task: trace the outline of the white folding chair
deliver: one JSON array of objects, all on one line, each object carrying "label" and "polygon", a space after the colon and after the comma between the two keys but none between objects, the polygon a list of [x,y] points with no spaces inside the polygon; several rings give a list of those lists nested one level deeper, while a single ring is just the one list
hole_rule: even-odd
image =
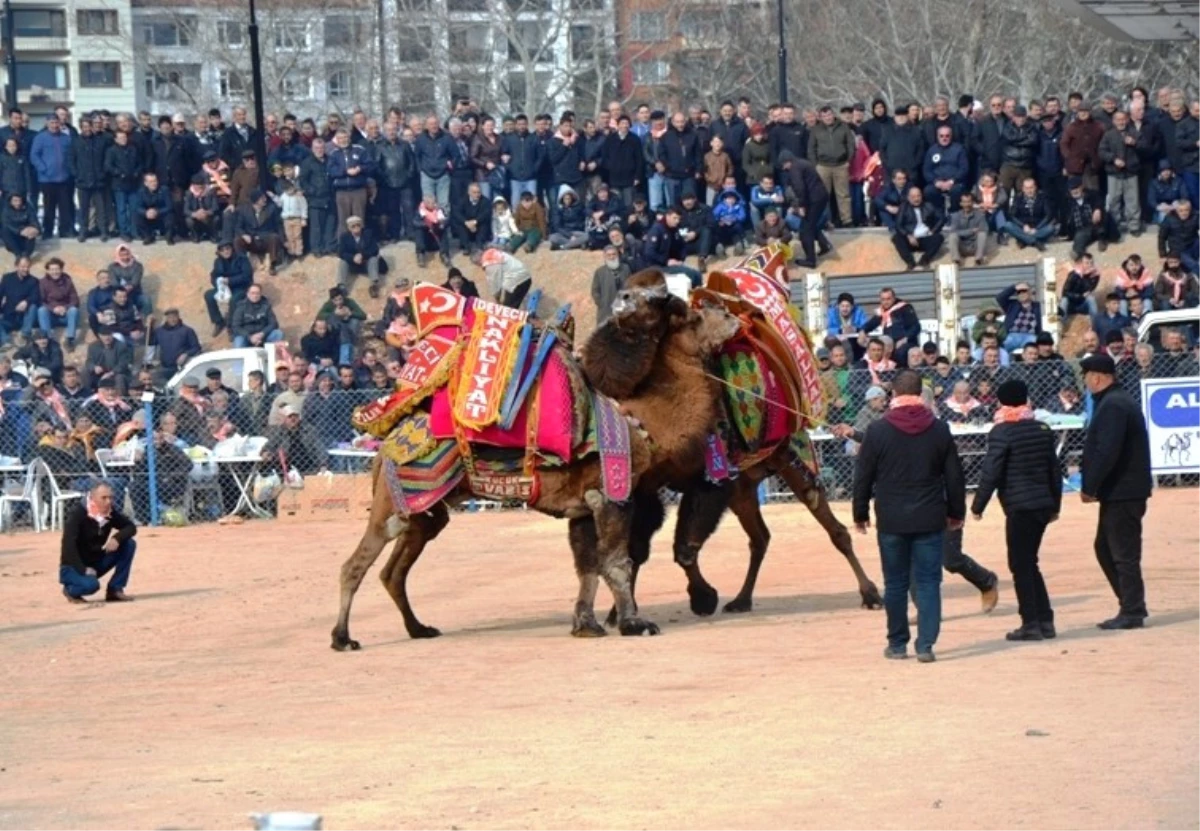
[{"label": "white folding chair", "polygon": [[8,524],[11,530],[13,505],[28,504],[34,531],[39,533],[43,531],[40,500],[41,470],[39,466],[41,460],[35,460],[29,464],[26,469],[21,490],[13,493],[0,493],[0,531]]},{"label": "white folding chair", "polygon": [[59,486],[52,473],[42,460],[35,460],[36,464],[40,465],[45,480],[49,483],[50,495],[50,530],[61,529],[64,523],[65,505],[70,502],[83,498],[84,494],[78,491],[68,490],[62,490]]}]

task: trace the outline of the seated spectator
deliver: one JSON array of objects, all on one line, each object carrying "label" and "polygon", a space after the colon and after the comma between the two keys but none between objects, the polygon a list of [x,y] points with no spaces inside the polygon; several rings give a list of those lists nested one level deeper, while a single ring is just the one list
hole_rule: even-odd
[{"label": "seated spectator", "polygon": [[750,192],[750,202],[752,223],[756,226],[765,219],[765,215],[768,209],[773,209],[782,215],[786,207],[786,198],[783,188],[777,185],[773,175],[764,175],[758,184],[751,187]]},{"label": "seated spectator", "polygon": [[[246,253],[235,253],[233,244],[229,242],[221,242],[217,248],[217,254],[210,275],[211,288],[203,294],[210,320],[213,325],[212,337],[218,337],[227,327],[227,317],[231,318],[235,307],[245,299],[246,294],[253,281],[253,268]],[[222,315],[217,298],[222,295],[228,296],[228,315]]]},{"label": "seated spectator", "polygon": [[139,309],[129,299],[128,292],[122,287],[116,287],[113,293],[113,300],[108,309],[111,313],[112,322],[108,325],[117,339],[134,347],[140,346],[145,335],[145,322]]},{"label": "seated spectator", "polygon": [[940,401],[951,393],[953,386],[961,377],[951,364],[949,358],[942,356],[936,356],[932,373],[928,379],[929,387],[936,401]]},{"label": "seated spectator", "polygon": [[601,181],[597,186],[595,194],[588,204],[587,209],[589,215],[593,215],[600,211],[603,215],[603,220],[606,224],[612,217],[617,219],[617,227],[621,227],[621,220],[627,208],[618,197],[612,192],[607,184]]},{"label": "seated spectator", "polygon": [[1031,245],[1041,251],[1045,250],[1046,242],[1055,234],[1055,226],[1049,205],[1044,194],[1039,191],[1036,181],[1032,178],[1023,179],[1021,193],[1014,196],[1007,220],[1003,227],[1004,233],[1014,238],[1021,249]]},{"label": "seated spectator", "polygon": [[418,339],[417,331],[411,320],[411,308],[406,306],[397,309],[384,334],[384,340],[395,354],[406,360],[410,350],[416,343]]},{"label": "seated spectator", "polygon": [[793,237],[792,233],[783,220],[780,212],[773,208],[766,208],[763,213],[763,218],[755,227],[754,243],[758,246],[765,246],[773,242],[790,243]]},{"label": "seated spectator", "polygon": [[124,384],[132,377],[133,349],[131,345],[116,338],[111,327],[103,325],[96,330],[97,340],[89,345],[85,359],[85,376],[90,382],[91,386],[95,387],[100,379],[108,377],[120,378]]},{"label": "seated spectator", "polygon": [[[518,234],[523,236],[523,244],[527,252],[532,253],[548,235],[547,221],[545,209],[536,199],[535,194],[529,191],[523,191],[513,217]],[[512,248],[512,252],[516,253],[516,248]]]},{"label": "seated spectator", "polygon": [[38,315],[38,305],[41,299],[40,284],[30,271],[31,263],[29,257],[22,255],[17,258],[14,269],[0,277],[0,345],[6,344],[10,331],[19,330],[22,338],[28,340]]},{"label": "seated spectator", "polygon": [[902,206],[906,201],[906,196],[908,185],[908,175],[902,168],[893,172],[890,181],[873,199],[873,205],[877,220],[891,233],[895,232],[896,221]]},{"label": "seated spectator", "polygon": [[1162,351],[1157,357],[1157,361],[1160,371],[1160,377],[1192,377],[1200,373],[1195,353],[1189,346],[1184,330],[1176,328],[1162,329],[1161,338]]},{"label": "seated spectator", "polygon": [[735,187],[722,189],[717,196],[713,210],[715,245],[717,256],[725,257],[731,248],[736,257],[743,255],[745,248],[745,226],[747,219],[747,210],[740,194]]},{"label": "seated spectator", "polygon": [[603,250],[604,262],[594,271],[591,287],[591,295],[596,308],[596,327],[600,326],[611,316],[613,304],[619,292],[623,290],[631,274],[629,266],[621,260],[618,251],[610,245]]},{"label": "seated spectator", "polygon": [[862,360],[855,365],[855,369],[864,370],[870,375],[870,383],[885,389],[889,385],[897,367],[895,363],[888,355],[884,340],[879,337],[871,337],[867,343],[866,350]]},{"label": "seated spectator", "polygon": [[601,250],[609,245],[609,231],[620,228],[620,216],[607,212],[605,208],[597,206],[591,209],[585,221],[585,232],[587,236],[586,249],[591,250]]},{"label": "seated spectator", "polygon": [[440,259],[445,265],[450,266],[448,222],[445,212],[438,204],[436,195],[431,191],[425,193],[416,214],[414,225],[414,237],[418,268],[426,268],[428,254],[437,250]]},{"label": "seated spectator", "polygon": [[173,307],[164,311],[164,323],[154,328],[151,333],[148,351],[153,351],[163,370],[164,375],[168,378],[183,367],[192,358],[202,351],[195,329],[183,323],[178,309]]},{"label": "seated spectator", "polygon": [[702,279],[700,272],[685,265],[687,253],[687,243],[681,233],[682,212],[678,206],[672,206],[666,210],[661,221],[657,222],[646,235],[642,243],[640,258],[636,261],[638,270],[649,267],[659,268],[668,274],[681,274],[688,277],[693,288],[700,287]]},{"label": "seated spectator", "polygon": [[1133,292],[1128,292],[1125,298],[1124,305],[1125,310],[1123,313],[1129,318],[1130,326],[1136,329],[1145,315],[1152,307],[1152,303],[1145,301],[1140,294]]},{"label": "seated spectator", "polygon": [[1165,257],[1163,269],[1153,284],[1154,310],[1163,311],[1196,307],[1200,301],[1200,287],[1195,274],[1190,272],[1183,266],[1179,252],[1169,251]]},{"label": "seated spectator", "polygon": [[984,335],[991,334],[995,336],[998,342],[1002,342],[1007,337],[1008,333],[1005,323],[1001,316],[1005,314],[1005,310],[993,299],[982,301],[976,316],[976,320],[972,327],[971,336],[974,344],[973,357],[977,361],[981,359],[981,349]]},{"label": "seated spectator", "polygon": [[80,300],[71,277],[63,272],[63,262],[57,258],[53,258],[47,262],[45,275],[40,282],[40,296],[41,302],[37,312],[39,324],[44,331],[50,332],[54,326],[64,326],[66,330],[67,348],[73,351],[77,337]]},{"label": "seated spectator", "polygon": [[1159,161],[1157,176],[1149,182],[1147,197],[1147,202],[1154,212],[1153,222],[1161,227],[1167,217],[1174,214],[1179,201],[1187,199],[1186,190],[1181,179],[1176,176],[1169,158],[1163,158]]},{"label": "seated spectator", "polygon": [[366,274],[370,281],[369,293],[372,298],[378,298],[381,275],[387,269],[381,269],[382,260],[378,243],[373,232],[365,227],[362,217],[352,216],[347,219],[347,230],[340,235],[338,246],[338,286],[344,289],[348,287],[351,275]]},{"label": "seated spectator", "polygon": [[215,150],[207,150],[203,152],[200,174],[205,177],[207,185],[216,196],[222,211],[233,208],[231,186],[231,176],[228,165],[225,161],[221,159]]},{"label": "seated spectator", "polygon": [[[375,335],[380,338],[384,337],[384,333],[395,318],[400,310],[404,310],[411,321],[412,316],[411,303],[411,283],[407,277],[397,277],[394,284],[394,288],[386,300],[379,325],[375,327]],[[442,288],[451,288],[450,281],[456,277],[462,279],[461,271],[455,267],[450,267],[448,274],[448,281]]]},{"label": "seated spectator", "polygon": [[1099,195],[1092,191],[1085,190],[1082,178],[1075,176],[1067,180],[1068,196],[1065,214],[1065,223],[1062,229],[1064,235],[1073,238],[1072,255],[1076,260],[1094,242],[1098,243],[1099,251],[1105,251],[1109,242],[1116,242],[1120,238],[1116,224],[1106,212]]},{"label": "seated spectator", "polygon": [[149,171],[143,177],[143,185],[133,196],[131,209],[136,233],[145,245],[151,245],[159,235],[165,237],[168,245],[174,245],[175,235],[173,212],[169,194],[165,188],[161,187],[157,175]]},{"label": "seated spectator", "polygon": [[476,258],[491,238],[492,209],[490,204],[483,196],[479,182],[473,182],[467,186],[466,197],[453,207],[450,218],[453,231],[462,249],[469,257]]},{"label": "seated spectator", "polygon": [[233,345],[237,348],[244,348],[250,346],[258,347],[268,343],[275,343],[283,340],[283,335],[273,310],[269,301],[262,296],[262,288],[254,282],[248,287],[245,299],[237,305],[232,315],[231,328],[233,335]]},{"label": "seated spectator", "polygon": [[[453,267],[448,270],[447,280],[442,286],[464,297],[476,297],[480,296],[475,283],[465,277],[459,269]],[[405,287],[407,292],[407,281],[405,281]]]},{"label": "seated spectator", "polygon": [[942,402],[941,409],[941,417],[946,421],[952,423],[985,423],[988,419],[987,408],[972,396],[969,382],[965,380],[959,380],[953,386],[951,395]]},{"label": "seated spectator", "polygon": [[[1122,263],[1117,273],[1115,281],[1115,291],[1127,298],[1130,292],[1136,293],[1146,300],[1152,300],[1154,292],[1155,276],[1146,269],[1141,256],[1135,253],[1127,257]],[[1122,307],[1122,312],[1127,311],[1124,301]]]},{"label": "seated spectator", "polygon": [[[114,254],[114,260],[107,269],[115,287],[122,287],[127,290],[130,301],[138,306],[144,316],[149,316],[152,308],[151,301],[143,286],[144,270],[143,264],[136,259],[129,245],[122,243],[117,245]],[[62,269],[62,261],[55,258],[47,261],[47,271],[55,261]]]},{"label": "seated spectator", "polygon": [[78,367],[69,363],[63,367],[61,383],[56,387],[67,403],[72,415],[79,411],[83,404],[92,393],[91,387],[86,383],[87,379],[82,375]]},{"label": "seated spectator", "polygon": [[995,352],[997,365],[1003,367],[1010,367],[1011,361],[1009,352],[1003,348],[1001,343],[996,335],[986,331],[981,337],[979,346],[974,351],[974,356],[979,364],[985,363],[989,350]]},{"label": "seated spectator", "polygon": [[319,444],[322,448],[333,449],[343,442],[350,442],[354,437],[354,430],[344,403],[344,395],[336,390],[337,378],[333,369],[324,369],[318,373],[315,389],[306,397],[302,414],[302,422],[314,426]]},{"label": "seated spectator", "polygon": [[528,268],[511,254],[493,248],[485,250],[480,260],[480,266],[485,272],[488,291],[491,298],[505,306],[512,308],[519,308],[532,285],[532,276]]},{"label": "seated spectator", "polygon": [[366,313],[353,299],[349,297],[341,286],[335,286],[329,290],[329,299],[318,310],[317,317],[325,319],[331,332],[337,335],[339,344],[339,365],[350,364],[353,358],[353,349],[357,342],[366,319]]},{"label": "seated spectator", "polygon": [[0,232],[3,236],[5,248],[16,257],[31,256],[35,250],[37,241],[41,234],[34,209],[26,203],[24,195],[20,193],[11,193],[5,201],[3,212],[0,216]]},{"label": "seated spectator", "polygon": [[987,221],[989,230],[996,235],[997,243],[1000,243],[1007,223],[1006,210],[1009,203],[1009,193],[997,183],[996,173],[992,171],[984,171],[981,175],[972,192],[976,204],[983,213]]},{"label": "seated spectator", "polygon": [[1200,249],[1200,221],[1195,212],[1194,205],[1187,199],[1181,199],[1176,204],[1175,212],[1167,216],[1159,226],[1158,245],[1159,254],[1162,258],[1170,251],[1178,253],[1185,268],[1194,275],[1200,269],[1197,260]]},{"label": "seated spectator", "polygon": [[50,382],[57,385],[62,379],[62,374],[64,363],[63,351],[59,344],[53,341],[46,330],[40,329],[33,329],[28,343],[16,352],[15,358],[25,362],[27,367],[44,369],[48,373],[47,377]]},{"label": "seated spectator", "polygon": [[223,213],[216,191],[208,184],[208,177],[203,173],[197,173],[192,179],[188,189],[183,196],[183,213],[185,228],[191,242],[208,241],[215,242],[220,241]]},{"label": "seated spectator", "polygon": [[655,216],[648,208],[647,200],[643,197],[635,195],[630,209],[625,219],[625,232],[628,236],[640,241],[656,222]]},{"label": "seated spectator", "polygon": [[1065,415],[1077,415],[1082,416],[1084,412],[1084,406],[1078,390],[1073,383],[1065,383],[1047,405],[1046,409],[1052,414]]},{"label": "seated spectator", "polygon": [[997,295],[996,301],[1004,310],[1007,335],[1002,342],[1004,350],[1011,351],[1018,350],[1026,344],[1035,342],[1038,334],[1042,332],[1041,302],[1034,300],[1031,286],[1022,280]]},{"label": "seated spectator", "polygon": [[993,242],[986,218],[983,212],[975,207],[973,194],[965,192],[960,195],[960,209],[950,215],[947,237],[950,255],[955,264],[961,266],[966,256],[974,256],[976,266],[983,266],[992,252]]},{"label": "seated spectator", "polygon": [[569,185],[563,184],[559,190],[558,205],[551,217],[551,233],[548,239],[552,250],[584,248],[587,243],[588,237],[585,229],[586,219],[584,209],[575,190]]},{"label": "seated spectator", "polygon": [[712,250],[712,236],[715,223],[711,208],[699,200],[695,194],[686,190],[681,198],[681,227],[680,234],[685,244],[685,251],[688,256],[697,256],[697,269],[702,273],[706,270],[707,260]]},{"label": "seated spectator", "polygon": [[1070,271],[1064,283],[1060,311],[1064,317],[1081,314],[1095,315],[1099,309],[1094,294],[1101,278],[1091,254],[1086,252],[1076,260],[1074,269]]},{"label": "seated spectator", "polygon": [[280,422],[269,430],[267,442],[262,451],[263,469],[268,472],[278,472],[282,476],[287,472],[283,467],[285,459],[288,470],[294,469],[303,475],[314,474],[325,470],[328,466],[327,455],[313,426],[302,422],[301,417],[303,405],[299,408],[288,402],[278,407]]},{"label": "seated spectator", "polygon": [[520,231],[517,226],[514,214],[509,208],[507,200],[501,194],[493,197],[491,243],[511,253],[517,251],[525,241],[525,237]]},{"label": "seated spectator", "polygon": [[264,191],[256,187],[249,195],[250,201],[236,209],[233,220],[234,248],[240,253],[253,254],[264,258],[269,275],[274,275],[277,267],[283,263],[282,230],[279,209]]},{"label": "seated spectator", "polygon": [[[909,270],[928,267],[938,254],[944,244],[944,237],[941,232],[944,221],[937,209],[924,202],[922,189],[914,186],[909,189],[906,202],[902,207],[897,219],[896,230],[892,237],[894,247]],[[914,259],[914,252],[920,252],[920,260]]]},{"label": "seated spectator", "polygon": [[111,306],[112,298],[116,288],[107,269],[100,269],[95,276],[96,284],[87,294],[87,309],[89,326],[94,332],[100,325],[111,325],[113,317],[109,311]]},{"label": "seated spectator", "polygon": [[313,321],[309,332],[301,338],[301,350],[305,358],[310,362],[324,368],[334,366],[338,360],[339,354],[339,340],[337,332],[331,332],[325,318],[318,317]]},{"label": "seated spectator", "polygon": [[1112,331],[1119,332],[1130,325],[1128,317],[1120,313],[1121,295],[1114,291],[1106,294],[1104,310],[1099,314],[1094,316],[1092,320],[1092,328],[1095,332],[1100,343],[1104,343],[1108,333]]},{"label": "seated spectator", "polygon": [[864,309],[857,304],[852,294],[844,292],[838,295],[836,303],[830,306],[827,313],[827,333],[835,338],[848,349],[850,357],[854,360],[861,359],[864,348],[859,344],[858,337],[869,318]]},{"label": "seated spectator", "polygon": [[247,375],[247,390],[238,397],[233,418],[243,435],[262,436],[266,434],[268,420],[275,395],[267,388],[263,373],[259,370],[254,370]]}]

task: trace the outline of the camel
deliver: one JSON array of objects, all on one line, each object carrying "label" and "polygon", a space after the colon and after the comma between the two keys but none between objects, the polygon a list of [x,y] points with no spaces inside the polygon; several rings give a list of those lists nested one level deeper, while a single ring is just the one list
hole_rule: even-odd
[{"label": "camel", "polygon": [[[659,634],[657,625],[639,616],[634,602],[630,539],[649,541],[650,533],[638,525],[646,520],[635,509],[638,482],[662,456],[662,450],[640,430],[630,428],[631,470],[636,497],[624,503],[613,502],[603,496],[601,463],[596,453],[558,467],[539,468],[540,486],[528,506],[543,513],[568,520],[568,537],[579,582],[571,632],[575,637],[597,637],[607,634],[594,615],[594,602],[600,579],[613,594],[616,626],[621,635]],[[716,393],[703,375],[704,359],[737,331],[737,320],[723,311],[690,311],[682,301],[667,294],[661,274],[651,288],[636,292],[637,308],[624,315],[621,337],[593,347],[593,356],[606,351],[609,371],[606,377],[617,387],[622,374],[642,377],[653,372],[663,379],[663,386],[647,395],[647,401],[676,410],[678,427],[668,446],[701,447],[715,412]],[[414,613],[406,588],[408,575],[427,545],[434,540],[450,521],[449,507],[473,495],[468,478],[428,512],[402,515],[396,511],[383,472],[381,456],[372,465],[373,498],[367,527],[355,551],[343,564],[340,575],[340,609],[330,645],[337,651],[358,650],[361,644],[349,636],[349,618],[352,601],[366,573],[389,541],[395,540],[391,554],[379,576],[400,612],[407,632],[411,638],[436,638],[441,631],[422,623]],[[561,345],[563,360],[574,360]],[[621,349],[624,340],[637,348]]]},{"label": "camel", "polygon": [[[691,611],[698,615],[712,615],[720,602],[718,592],[705,579],[699,567],[699,551],[717,527],[726,509],[731,509],[749,538],[750,562],[741,590],[723,609],[731,614],[752,611],[754,589],[771,536],[760,511],[757,495],[758,484],[771,475],[780,476],[821,525],[854,572],[863,608],[876,609],[883,605],[877,586],[868,578],[855,553],[848,529],[833,514],[824,491],[806,470],[794,464],[786,441],[771,456],[741,472],[734,480],[715,485],[706,481],[704,447],[676,446],[669,459],[654,465],[640,481],[635,500],[635,520],[629,548],[632,560],[631,582],[635,589],[637,572],[649,557],[650,539],[640,535],[656,533],[664,521],[664,509],[656,493],[664,486],[681,493],[673,547],[675,560],[686,573]],[[673,433],[675,419],[672,409],[661,410],[651,398],[659,383],[652,371],[636,381],[627,376],[622,384],[613,384],[606,361],[606,350],[592,350],[626,328],[625,317],[637,312],[638,298],[621,294],[611,319],[595,333],[583,350],[581,361],[586,378],[600,391],[620,401],[623,409],[637,419],[656,441]],[[708,431],[714,431],[723,393],[712,369],[701,370],[715,387],[714,419]],[[643,288],[652,284],[653,275],[641,274],[632,279],[629,285]]]}]

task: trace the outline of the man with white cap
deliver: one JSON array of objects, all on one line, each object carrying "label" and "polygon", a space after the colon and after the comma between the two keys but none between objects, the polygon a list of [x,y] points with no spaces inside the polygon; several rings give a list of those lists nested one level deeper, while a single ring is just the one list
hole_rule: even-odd
[{"label": "man with white cap", "polygon": [[348,287],[352,274],[366,274],[370,281],[370,297],[375,298],[379,297],[380,269],[380,251],[378,243],[372,231],[364,226],[363,218],[357,216],[349,216],[346,222],[346,231],[340,235],[338,247],[338,285],[344,289]]},{"label": "man with white cap", "polygon": [[326,469],[329,463],[326,452],[321,445],[314,427],[301,421],[301,411],[291,404],[285,404],[277,409],[282,420],[280,424],[270,429],[267,442],[262,451],[266,469],[275,469],[283,473],[293,469],[304,475],[317,473]]}]

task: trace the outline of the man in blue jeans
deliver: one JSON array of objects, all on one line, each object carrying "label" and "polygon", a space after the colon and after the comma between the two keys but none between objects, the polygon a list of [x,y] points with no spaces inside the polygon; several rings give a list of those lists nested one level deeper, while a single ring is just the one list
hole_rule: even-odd
[{"label": "man in blue jeans", "polygon": [[110,485],[100,482],[92,486],[83,499],[70,509],[64,521],[59,580],[63,587],[63,593],[69,602],[78,604],[87,603],[84,598],[99,591],[101,578],[111,571],[113,575],[107,584],[106,602],[126,602],[132,600],[124,591],[129,579],[133,559],[136,549],[136,525],[114,506],[114,492]]},{"label": "man in blue jeans", "polygon": [[919,662],[934,662],[933,648],[940,630],[944,531],[961,529],[966,510],[964,476],[956,448],[947,424],[937,420],[921,398],[922,379],[915,371],[903,370],[893,378],[893,399],[886,415],[869,425],[857,458],[853,490],[853,517],[857,530],[865,535],[870,524],[869,505],[874,495],[878,542],[884,574],[888,645],[883,654],[889,659],[905,659],[910,635],[908,620],[908,594],[910,582],[914,583],[918,620],[916,651]]}]

